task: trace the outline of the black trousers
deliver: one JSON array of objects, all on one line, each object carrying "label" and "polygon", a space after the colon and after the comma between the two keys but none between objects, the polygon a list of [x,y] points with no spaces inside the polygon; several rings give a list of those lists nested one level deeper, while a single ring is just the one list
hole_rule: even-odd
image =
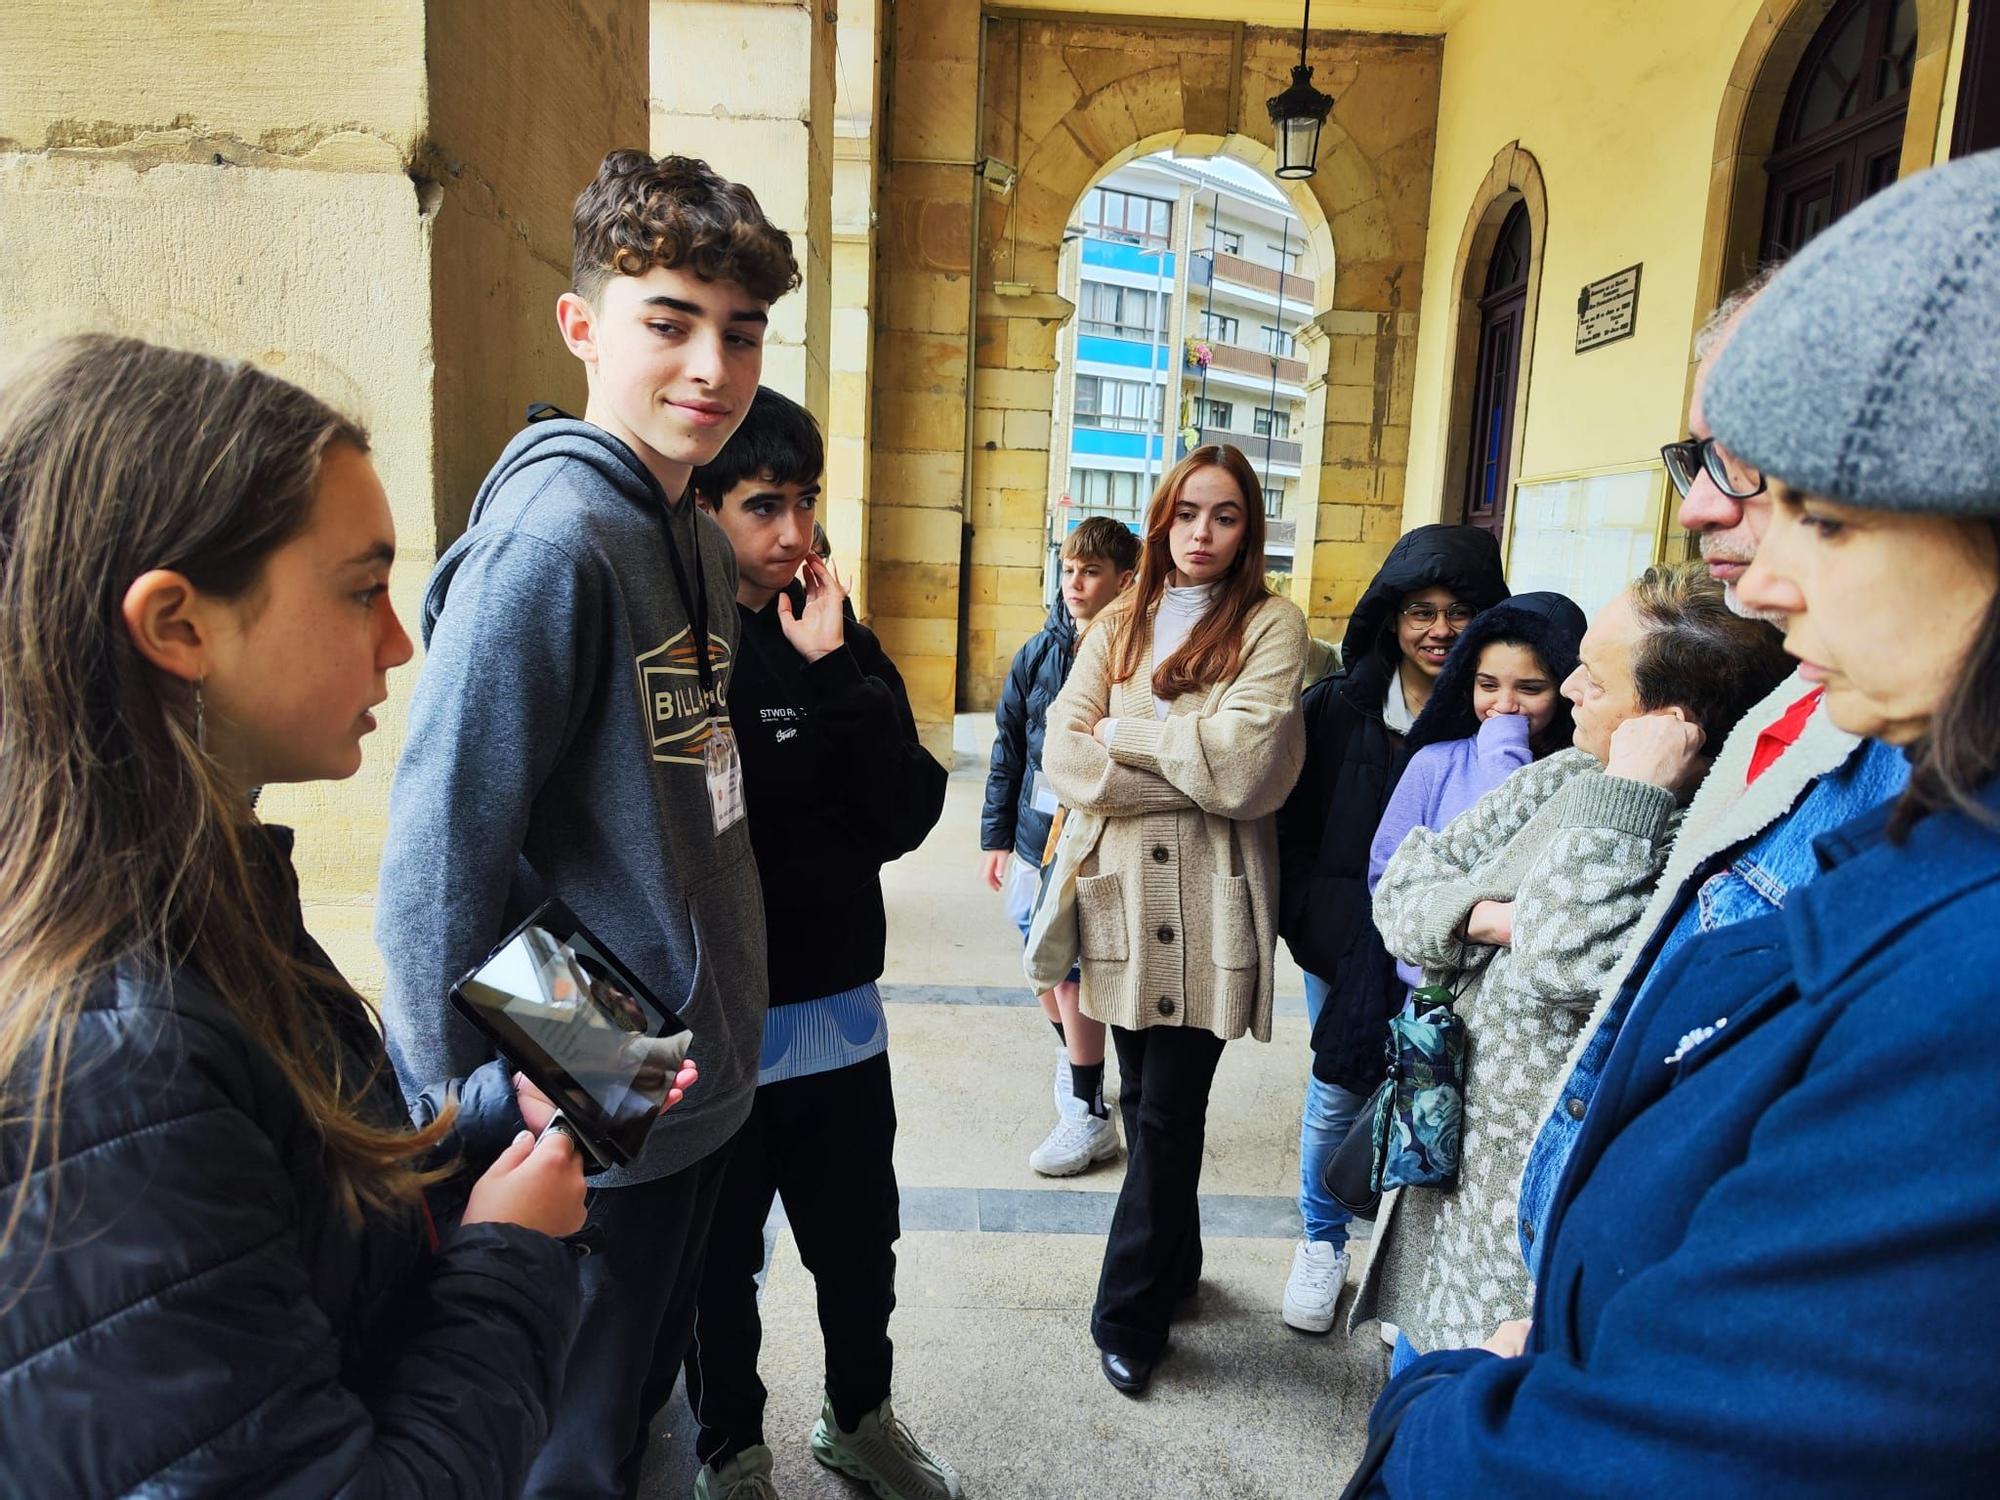
[{"label": "black trousers", "polygon": [[756,1372],[762,1332],[755,1279],[764,1265],[763,1231],[775,1196],[781,1196],[801,1261],[814,1277],[825,1354],[826,1390],[839,1425],[850,1432],[891,1394],[892,1346],[887,1330],[895,1302],[895,1243],[900,1233],[900,1202],[893,1164],[896,1118],[888,1056],[884,1054],[849,1067],[759,1087],[749,1121],[737,1137],[713,1223],[692,1343],[686,1357],[688,1400],[699,1427],[695,1449],[703,1464],[718,1464],[762,1442],[766,1389]]},{"label": "black trousers", "polygon": [[589,1195],[588,1218],[599,1231],[599,1248],[580,1263],[584,1299],[581,1325],[568,1362],[550,1436],[533,1468],[523,1496],[531,1500],[635,1497],[651,1419],[670,1397],[691,1332],[703,1258],[732,1143],[682,1171],[644,1184],[595,1190]]},{"label": "black trousers", "polygon": [[1164,1348],[1175,1303],[1196,1284],[1202,1263],[1198,1194],[1209,1091],[1225,1043],[1211,1032],[1191,1027],[1158,1027],[1136,1030],[1110,1028],[1119,1063],[1121,1107],[1128,1150],[1126,1170],[1110,1230],[1092,1320],[1092,1337],[1100,1349],[1130,1358],[1155,1360]]}]

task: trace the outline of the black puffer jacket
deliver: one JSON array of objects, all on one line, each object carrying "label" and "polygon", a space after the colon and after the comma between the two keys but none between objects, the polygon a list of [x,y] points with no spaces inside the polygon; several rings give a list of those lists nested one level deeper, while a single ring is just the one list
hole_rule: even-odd
[{"label": "black puffer jacket", "polygon": [[[455,1226],[470,1177],[462,1170],[429,1207],[350,1224],[333,1197],[315,1132],[266,1049],[251,1039],[197,974],[152,977],[124,968],[94,988],[81,1015],[62,1093],[55,1169],[38,1173],[0,1270],[0,1494],[30,1496],[508,1496],[518,1493],[548,1426],[581,1302],[572,1251],[549,1237],[508,1225]],[[453,1089],[461,1107],[457,1144],[471,1168],[484,1166],[521,1127],[505,1071],[494,1063]],[[377,1034],[352,998],[332,995],[348,1076],[377,1072],[371,1103],[385,1121],[407,1117]],[[11,1203],[26,1162],[25,1130],[12,1120],[0,1129],[0,1201]],[[413,1113],[427,1121],[445,1101],[434,1089]],[[324,963],[300,928],[295,951]],[[288,836],[273,840],[288,878]]]},{"label": "black puffer jacket", "polygon": [[1278,816],[1280,851],[1280,931],[1299,966],[1328,983],[1329,995],[1313,1033],[1315,1077],[1363,1094],[1378,1085],[1384,1068],[1384,1025],[1404,993],[1374,923],[1367,881],[1369,848],[1387,802],[1408,757],[1401,738],[1383,723],[1383,707],[1398,660],[1395,619],[1408,595],[1438,585],[1483,611],[1508,596],[1497,541],[1489,531],[1431,524],[1401,537],[1356,606],[1343,645],[1346,669],[1312,686],[1303,699],[1308,751],[1300,780]]},{"label": "black puffer jacket", "polygon": [[992,751],[981,828],[982,850],[1014,849],[1027,863],[1038,866],[1051,828],[1052,813],[1033,808],[1034,772],[1040,767],[1047,711],[1064,685],[1075,657],[1077,632],[1064,604],[1058,600],[1042,630],[1021,647],[1013,659],[996,713],[998,728]]}]

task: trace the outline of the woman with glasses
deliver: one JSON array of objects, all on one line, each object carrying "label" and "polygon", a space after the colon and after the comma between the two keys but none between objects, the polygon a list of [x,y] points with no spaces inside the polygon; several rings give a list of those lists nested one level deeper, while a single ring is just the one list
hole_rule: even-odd
[{"label": "woman with glasses", "polygon": [[1573,745],[1514,774],[1442,828],[1414,827],[1388,862],[1375,893],[1375,918],[1393,954],[1456,993],[1455,1012],[1467,1031],[1458,1171],[1448,1184],[1401,1188],[1382,1204],[1349,1327],[1376,1317],[1397,1327],[1395,1370],[1424,1352],[1477,1344],[1500,1322],[1528,1315],[1532,1286],[1515,1242],[1517,1187],[1545,1098],[1651,894],[1685,806],[1735,723],[1790,671],[1776,630],[1733,613],[1705,567],[1698,562],[1651,568],[1593,619],[1561,690],[1573,706]]},{"label": "woman with glasses", "polygon": [[1407,757],[1403,739],[1428,703],[1454,641],[1479,612],[1507,597],[1497,541],[1490,531],[1432,524],[1402,536],[1355,607],[1343,645],[1344,670],[1315,684],[1305,695],[1306,763],[1298,784],[1279,815],[1281,933],[1304,973],[1314,1056],[1302,1118],[1300,1208],[1304,1227],[1280,1305],[1283,1321],[1302,1332],[1328,1332],[1345,1275],[1348,1216],[1321,1185],[1324,1167],[1383,1074],[1384,1027],[1402,1001],[1403,989],[1373,924],[1367,880],[1370,846]]}]

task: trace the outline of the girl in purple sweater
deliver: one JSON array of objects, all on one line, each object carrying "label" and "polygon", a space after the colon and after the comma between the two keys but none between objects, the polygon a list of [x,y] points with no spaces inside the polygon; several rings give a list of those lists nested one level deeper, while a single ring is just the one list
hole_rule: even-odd
[{"label": "girl in purple sweater", "polygon": [[[1370,850],[1368,885],[1372,894],[1389,860],[1413,827],[1440,829],[1523,766],[1572,742],[1571,706],[1558,689],[1577,665],[1578,647],[1588,622],[1582,610],[1563,594],[1542,592],[1518,595],[1481,613],[1460,635],[1407,742],[1410,759],[1383,814]],[[1399,960],[1398,973],[1412,990],[1423,983],[1420,971]]]}]

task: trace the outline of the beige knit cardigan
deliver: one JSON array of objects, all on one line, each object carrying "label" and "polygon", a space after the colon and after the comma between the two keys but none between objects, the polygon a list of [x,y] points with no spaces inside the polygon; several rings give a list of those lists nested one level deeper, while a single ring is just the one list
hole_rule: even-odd
[{"label": "beige knit cardigan", "polygon": [[[1305,749],[1299,685],[1309,643],[1302,614],[1290,601],[1272,596],[1246,621],[1241,666],[1233,680],[1176,698],[1160,720],[1150,688],[1154,661],[1123,684],[1110,682],[1114,629],[1088,631],[1067,681],[1047,717],[1042,770],[1065,805],[1106,817],[1097,849],[1079,868],[1077,906],[1082,976],[1080,1004],[1086,1015],[1120,1027],[1194,1026],[1228,1040],[1249,1031],[1260,1041],[1270,1038],[1278,869],[1274,816],[1300,773]],[[1090,732],[1106,716],[1118,720],[1109,751]],[[1151,637],[1152,615],[1139,625]]]}]

